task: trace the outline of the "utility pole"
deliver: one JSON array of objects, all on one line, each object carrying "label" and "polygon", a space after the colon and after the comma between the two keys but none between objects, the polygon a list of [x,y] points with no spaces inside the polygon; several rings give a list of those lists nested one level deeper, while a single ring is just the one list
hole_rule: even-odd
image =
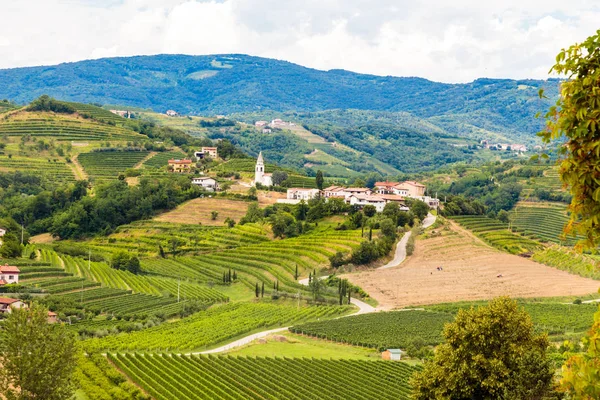
[{"label": "utility pole", "polygon": [[180,301],[180,278],[178,278],[178,285],[177,300],[178,304]]}]

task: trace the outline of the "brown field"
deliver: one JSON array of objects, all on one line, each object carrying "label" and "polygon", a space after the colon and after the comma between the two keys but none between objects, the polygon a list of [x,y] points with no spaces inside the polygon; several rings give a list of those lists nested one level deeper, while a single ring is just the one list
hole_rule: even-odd
[{"label": "brown field", "polygon": [[[545,297],[592,294],[598,291],[600,282],[578,276],[534,262],[529,259],[501,252],[487,245],[467,231],[452,223],[440,236],[417,240],[416,251],[401,266],[383,270],[375,270],[345,275],[351,282],[358,285],[379,302],[379,308],[384,309],[449,302],[488,299],[499,296],[506,295],[517,298],[532,297]],[[442,266],[442,271],[435,270]]]},{"label": "brown field", "polygon": [[29,241],[30,243],[39,244],[46,244],[51,243],[55,240],[50,233],[43,233],[30,237]]},{"label": "brown field", "polygon": [[[154,219],[159,221],[166,222],[190,224],[196,224],[200,223],[211,226],[223,226],[226,218],[231,218],[237,222],[244,216],[250,203],[245,201],[219,198],[198,198],[185,203],[173,210],[158,216]],[[278,198],[281,198],[281,193],[267,192],[261,192],[259,195],[259,205],[262,207],[275,203]],[[211,212],[216,210],[219,214],[216,220],[211,220]]]}]

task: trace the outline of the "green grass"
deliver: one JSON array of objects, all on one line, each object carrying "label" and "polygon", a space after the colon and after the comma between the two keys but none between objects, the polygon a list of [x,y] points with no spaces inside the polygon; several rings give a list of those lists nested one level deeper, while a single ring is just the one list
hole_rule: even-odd
[{"label": "green grass", "polygon": [[371,360],[380,359],[380,353],[369,348],[358,347],[325,341],[319,339],[297,335],[289,333],[279,335],[273,335],[266,338],[266,343],[255,341],[247,346],[229,351],[225,354],[238,356],[261,357],[319,358],[326,359],[352,359]]},{"label": "green grass", "polygon": [[199,399],[299,399],[392,399],[396,400],[409,399],[411,390],[408,382],[410,377],[417,369],[402,362],[346,360],[301,359],[197,356],[121,354],[109,354],[109,358],[132,379],[141,386],[157,400],[170,399],[176,400]]}]

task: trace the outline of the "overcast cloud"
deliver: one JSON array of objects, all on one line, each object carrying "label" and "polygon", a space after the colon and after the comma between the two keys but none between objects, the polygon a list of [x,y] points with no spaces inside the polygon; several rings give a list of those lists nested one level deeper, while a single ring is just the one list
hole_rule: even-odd
[{"label": "overcast cloud", "polygon": [[400,76],[419,76],[442,82],[466,82],[481,77],[506,78],[545,78],[559,49],[586,38],[600,28],[600,7],[596,1],[572,0],[568,2],[555,0],[533,1],[430,0],[426,1],[382,0],[235,0],[213,1],[171,0],[4,0],[0,17],[0,68],[53,64],[93,58],[166,53],[202,54],[221,53],[240,53],[282,59],[318,69],[341,68],[358,72]]}]

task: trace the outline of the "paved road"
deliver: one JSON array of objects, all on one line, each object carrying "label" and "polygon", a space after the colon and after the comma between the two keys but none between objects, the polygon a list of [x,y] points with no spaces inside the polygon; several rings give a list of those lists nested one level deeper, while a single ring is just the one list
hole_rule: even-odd
[{"label": "paved road", "polygon": [[275,333],[287,331],[289,327],[282,327],[284,328],[279,328],[261,332],[250,335],[243,338],[235,341],[223,346],[210,350],[194,353],[190,354],[207,354],[218,353],[226,351],[234,348],[243,346],[248,344],[253,341],[267,336]]},{"label": "paved road", "polygon": [[[406,246],[409,239],[412,233],[411,231],[408,231],[397,244],[395,254],[393,259],[389,262],[383,266],[377,269],[385,269],[395,267],[401,264],[406,258]],[[429,215],[424,219],[422,224],[423,228],[427,228],[435,223],[436,218],[437,217],[431,214],[427,214]]]}]

